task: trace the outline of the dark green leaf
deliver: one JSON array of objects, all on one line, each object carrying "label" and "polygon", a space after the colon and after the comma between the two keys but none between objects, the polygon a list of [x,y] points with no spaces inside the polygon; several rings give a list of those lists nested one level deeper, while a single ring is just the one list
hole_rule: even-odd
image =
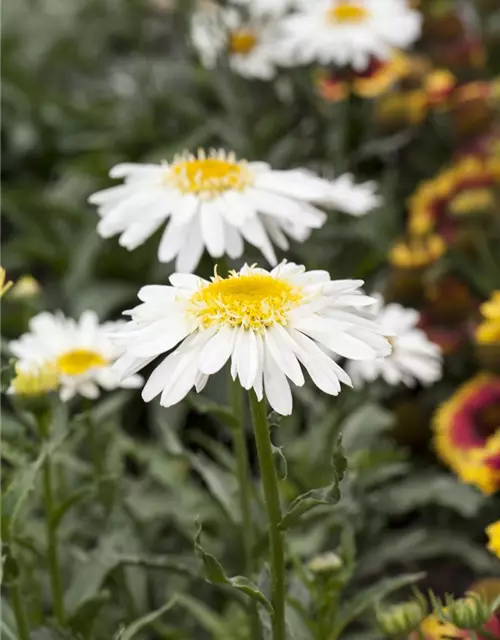
[{"label": "dark green leaf", "polygon": [[116,640],[131,640],[143,629],[154,622],[170,610],[175,605],[176,601],[175,597],[161,607],[141,617],[124,629],[119,631],[115,636]]}]

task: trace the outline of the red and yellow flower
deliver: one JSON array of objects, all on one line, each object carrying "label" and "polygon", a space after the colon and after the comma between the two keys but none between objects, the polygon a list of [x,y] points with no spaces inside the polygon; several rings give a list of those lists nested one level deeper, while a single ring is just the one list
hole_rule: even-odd
[{"label": "red and yellow flower", "polygon": [[439,408],[434,417],[435,449],[444,462],[450,466],[464,482],[473,484],[486,494],[491,494],[500,489],[500,377],[482,372],[466,383],[446,402]]},{"label": "red and yellow flower", "polygon": [[500,519],[490,525],[486,528],[486,532],[488,537],[488,549],[500,559]]},{"label": "red and yellow flower", "polygon": [[500,188],[500,161],[497,157],[485,158],[470,156],[461,159],[452,167],[444,170],[433,179],[423,183],[409,201],[410,210],[409,223],[410,233],[418,234],[438,233],[448,239],[453,239],[456,231],[463,221],[472,219],[479,214],[488,215],[496,215]]}]

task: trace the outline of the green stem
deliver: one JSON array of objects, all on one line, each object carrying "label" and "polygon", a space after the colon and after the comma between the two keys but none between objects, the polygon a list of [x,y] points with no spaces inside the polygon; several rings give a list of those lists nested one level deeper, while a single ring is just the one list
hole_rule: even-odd
[{"label": "green stem", "polygon": [[53,525],[52,516],[54,509],[53,487],[52,474],[52,465],[48,456],[43,467],[43,485],[45,512],[47,543],[47,556],[53,600],[54,615],[59,623],[62,624],[64,619],[63,596],[60,572],[57,533]]},{"label": "green stem", "polygon": [[269,426],[266,415],[265,401],[258,401],[255,392],[250,390],[250,400],[256,446],[258,455],[269,525],[270,558],[271,572],[271,598],[274,611],[272,619],[273,640],[285,640],[286,636],[285,617],[285,564],[283,535],[279,528],[281,517],[281,511],[277,476],[273,457]]},{"label": "green stem", "polygon": [[[237,464],[237,477],[239,488],[239,493],[241,516],[241,534],[243,546],[245,572],[249,578],[253,572],[253,532],[251,508],[251,489],[249,477],[248,452],[245,433],[244,410],[244,397],[243,390],[239,384],[230,380],[232,411],[238,422],[238,427],[233,430],[233,441]],[[250,615],[251,637],[257,640],[260,636],[258,614],[255,603],[250,604]]]},{"label": "green stem", "polygon": [[29,640],[30,636],[28,624],[19,586],[17,579],[11,586],[11,596],[12,606],[19,636],[19,640]]}]

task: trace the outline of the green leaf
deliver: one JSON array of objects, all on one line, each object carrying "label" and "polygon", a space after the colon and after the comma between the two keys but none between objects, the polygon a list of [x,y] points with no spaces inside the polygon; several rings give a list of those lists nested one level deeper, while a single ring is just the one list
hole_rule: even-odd
[{"label": "green leaf", "polygon": [[369,444],[376,441],[391,428],[394,422],[394,417],[392,413],[373,403],[368,403],[351,412],[348,417],[344,420],[341,427],[343,435],[343,439],[342,443],[345,451],[349,454],[360,449],[365,450]]},{"label": "green leaf", "polygon": [[8,534],[6,535],[11,537],[15,535],[19,517],[29,498],[38,486],[37,477],[47,457],[52,455],[66,437],[67,432],[63,433],[59,433],[57,437],[45,444],[43,446],[36,460],[27,466],[16,471],[2,498],[2,530]]},{"label": "green leaf", "polygon": [[253,582],[243,576],[228,577],[219,561],[211,554],[205,551],[201,545],[200,541],[202,533],[202,525],[198,522],[198,530],[195,539],[195,550],[201,558],[203,562],[207,579],[210,583],[230,586],[255,600],[266,608],[271,613],[273,610],[271,605],[265,596]]},{"label": "green leaf", "polygon": [[358,592],[351,601],[343,605],[336,619],[333,631],[331,636],[332,640],[340,638],[343,631],[351,622],[359,618],[366,610],[371,609],[379,602],[395,591],[416,583],[425,577],[424,573],[408,574],[392,578],[386,578],[371,586]]},{"label": "green leaf", "polygon": [[232,429],[238,429],[239,425],[238,421],[229,407],[221,405],[206,397],[198,394],[191,394],[189,397],[190,402],[197,412],[201,414],[211,415],[217,418],[227,426]]},{"label": "green leaf", "polygon": [[202,602],[187,594],[183,593],[176,596],[176,600],[178,605],[184,608],[195,618],[202,628],[206,631],[216,640],[234,640],[234,634],[232,629],[226,625],[224,619],[208,607]]},{"label": "green leaf", "polygon": [[280,529],[285,530],[294,525],[303,514],[316,506],[325,504],[334,505],[340,500],[340,490],[339,486],[347,467],[347,462],[344,456],[341,441],[341,435],[338,435],[332,454],[332,463],[334,476],[332,482],[329,486],[318,489],[311,490],[299,496],[291,503],[280,524]]},{"label": "green leaf", "polygon": [[115,640],[132,640],[139,632],[162,616],[172,608],[176,603],[176,599],[175,597],[160,608],[145,615],[135,621],[124,629],[119,631],[115,636]]},{"label": "green leaf", "polygon": [[52,513],[51,524],[54,529],[57,529],[62,519],[70,510],[73,506],[95,494],[95,489],[91,487],[83,487],[74,492],[59,505]]},{"label": "green leaf", "polygon": [[281,480],[285,480],[288,475],[288,468],[286,459],[283,451],[283,447],[277,447],[271,444],[272,448],[273,456],[278,477]]},{"label": "green leaf", "polygon": [[189,460],[194,469],[198,472],[206,484],[210,492],[222,509],[230,522],[234,523],[238,522],[240,515],[236,496],[237,488],[235,479],[233,475],[221,469],[207,457],[201,454],[187,454]]},{"label": "green leaf", "polygon": [[472,487],[461,483],[452,476],[448,474],[438,472],[434,473],[425,472],[420,474],[409,476],[376,492],[371,498],[376,509],[392,515],[401,515],[412,511],[421,509],[428,505],[433,504],[450,509],[466,518],[472,518],[476,516],[484,503],[484,499],[481,494]]}]

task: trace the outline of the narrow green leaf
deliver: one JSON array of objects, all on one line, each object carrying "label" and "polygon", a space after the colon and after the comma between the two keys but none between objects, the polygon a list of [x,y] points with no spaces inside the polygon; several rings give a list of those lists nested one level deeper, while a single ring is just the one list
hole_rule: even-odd
[{"label": "narrow green leaf", "polygon": [[95,494],[95,490],[91,487],[84,487],[74,492],[55,509],[52,515],[51,523],[53,528],[57,529],[64,516],[69,512],[71,508],[87,498]]},{"label": "narrow green leaf", "polygon": [[176,599],[175,597],[160,608],[145,615],[135,621],[124,629],[119,631],[115,636],[115,640],[131,640],[143,629],[152,623],[169,611],[176,603]]},{"label": "narrow green leaf", "polygon": [[234,640],[234,634],[232,629],[227,626],[223,618],[209,608],[204,603],[189,595],[184,593],[176,596],[177,604],[187,610],[193,616],[203,629],[209,633],[215,640]]},{"label": "narrow green leaf", "polygon": [[288,475],[288,470],[287,461],[283,451],[283,447],[277,447],[272,444],[272,450],[276,468],[278,476],[280,480],[285,480]]},{"label": "narrow green leaf", "polygon": [[186,454],[193,467],[202,478],[206,484],[211,494],[222,508],[229,521],[233,523],[238,522],[239,516],[239,510],[237,500],[237,490],[236,481],[234,475],[223,470],[217,465],[212,462],[208,457],[201,454]]},{"label": "narrow green leaf", "polygon": [[272,612],[272,607],[266,597],[252,581],[243,576],[228,577],[219,561],[211,554],[205,551],[201,545],[202,525],[198,522],[198,530],[195,539],[195,550],[201,558],[203,562],[207,579],[210,583],[231,586],[236,590],[240,591],[261,604],[270,612]]}]

